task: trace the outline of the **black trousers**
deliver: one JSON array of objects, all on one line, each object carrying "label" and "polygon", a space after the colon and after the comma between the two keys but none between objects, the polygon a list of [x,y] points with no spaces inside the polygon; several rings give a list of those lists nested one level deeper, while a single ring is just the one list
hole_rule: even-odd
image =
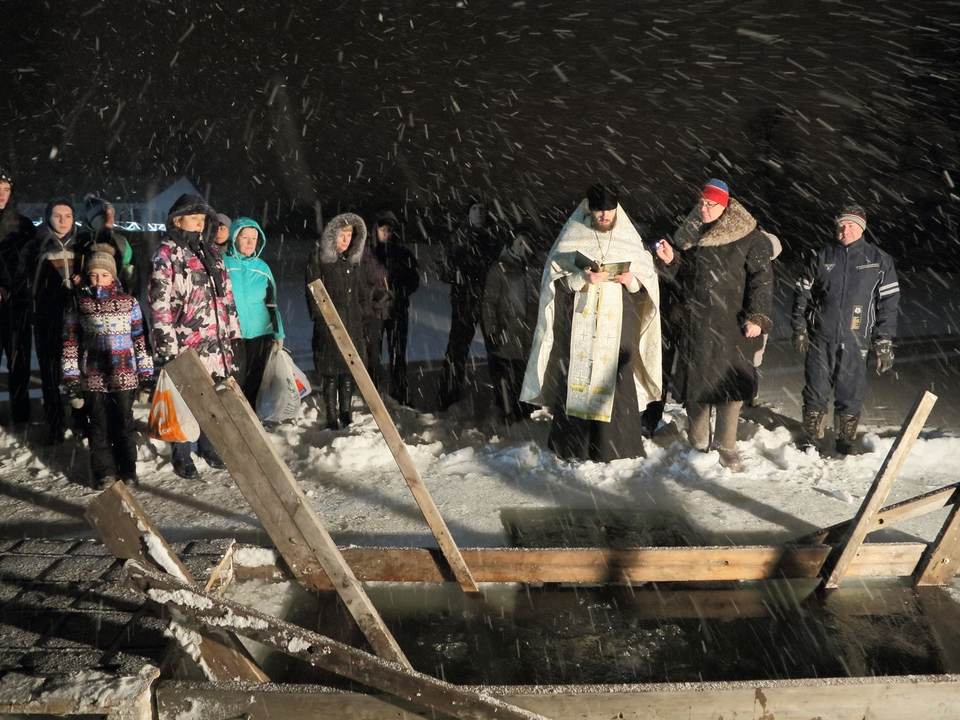
[{"label": "black trousers", "polygon": [[[183,467],[191,462],[192,443],[188,442],[177,442],[171,443],[172,449],[172,462],[175,467]],[[211,457],[220,458],[214,447],[202,430],[197,441],[197,454],[201,457],[206,458]]]},{"label": "black trousers", "polygon": [[587,420],[567,415],[563,407],[552,408],[554,416],[548,439],[548,447],[560,457],[569,460],[579,460],[588,459],[595,462],[609,462],[615,459],[645,457],[641,432],[641,416],[629,352],[620,351],[614,403],[610,422]]},{"label": "black trousers", "polygon": [[473,338],[482,313],[483,286],[453,285],[451,289],[451,328],[441,374],[440,401],[444,409],[459,400],[462,394],[465,377],[466,363]]},{"label": "black trousers", "polygon": [[31,311],[28,303],[18,300],[8,300],[0,303],[0,357],[6,356],[8,372],[8,388],[10,396],[10,418],[13,423],[29,422],[30,417],[30,404],[29,395],[30,369],[32,342]]},{"label": "black trousers", "polygon": [[380,390],[383,380],[380,360],[383,340],[386,339],[389,354],[390,372],[390,387],[389,394],[402,403],[406,403],[408,399],[407,364],[406,355],[409,326],[409,305],[405,303],[394,307],[390,318],[384,319],[369,317],[364,318],[364,340],[366,348],[367,368],[376,387]]},{"label": "black trousers", "polygon": [[804,411],[827,412],[831,390],[834,395],[834,408],[837,413],[860,414],[867,389],[866,377],[867,357],[855,343],[842,343],[814,337],[805,357],[805,384],[802,393]]},{"label": "black trousers", "polygon": [[137,445],[132,408],[137,390],[126,390],[111,393],[91,392],[83,392],[84,404],[88,419],[88,440],[91,457],[91,468],[95,479],[99,481],[109,476],[117,476],[121,479],[133,478],[136,474]]},{"label": "black trousers", "polygon": [[60,389],[62,370],[63,318],[47,317],[37,317],[34,328],[35,344],[40,373],[43,402],[43,416],[45,424],[49,433],[62,432],[65,415]]},{"label": "black trousers", "polygon": [[274,338],[268,334],[257,338],[241,339],[233,344],[234,360],[238,370],[234,375],[235,379],[240,386],[246,398],[252,407],[256,408],[256,399],[263,377],[266,364],[269,357]]},{"label": "black trousers", "polygon": [[517,421],[530,416],[535,406],[520,402],[520,397],[527,361],[518,359],[506,359],[493,354],[488,357],[488,365],[494,387],[495,401],[508,422]]}]

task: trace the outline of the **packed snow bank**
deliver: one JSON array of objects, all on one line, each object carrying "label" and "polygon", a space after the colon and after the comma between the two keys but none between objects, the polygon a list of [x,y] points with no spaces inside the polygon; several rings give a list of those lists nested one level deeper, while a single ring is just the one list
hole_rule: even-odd
[{"label": "packed snow bank", "polygon": [[[742,421],[739,447],[747,465],[743,473],[734,475],[719,466],[716,453],[696,453],[685,444],[683,411],[671,405],[655,441],[646,443],[648,457],[602,464],[561,462],[545,448],[550,415],[540,410],[527,422],[508,427],[488,420],[479,425],[454,414],[427,414],[390,404],[414,460],[457,542],[464,546],[567,544],[590,541],[625,545],[652,542],[729,543],[778,542],[853,516],[894,440],[895,430],[867,428],[863,443],[873,452],[839,461],[796,449],[786,427],[766,428]],[[268,429],[270,436],[327,528],[339,542],[369,545],[433,545],[433,539],[371,416],[358,408],[355,425],[343,432],[321,430],[315,398],[308,400],[302,420]],[[0,453],[5,458],[0,474],[2,535],[90,536],[81,514],[95,492],[73,481],[85,478],[86,449],[71,440],[57,448],[40,448],[32,439],[0,431]],[[166,445],[145,439],[140,449],[138,469],[142,482],[133,492],[168,540],[233,536],[246,543],[271,544],[226,471],[213,471],[198,461],[204,481],[187,482],[173,475]],[[904,465],[890,498],[892,502],[957,481],[953,460],[960,451],[960,437],[934,430],[922,436]],[[886,532],[932,537],[945,511]],[[143,423],[146,407],[137,407],[138,420]]]}]

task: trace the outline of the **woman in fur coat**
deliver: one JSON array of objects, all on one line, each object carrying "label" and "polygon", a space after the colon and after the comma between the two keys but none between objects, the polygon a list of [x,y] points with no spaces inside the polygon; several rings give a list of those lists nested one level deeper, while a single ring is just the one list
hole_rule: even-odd
[{"label": "woman in fur coat", "polygon": [[[307,264],[305,281],[307,286],[318,279],[322,281],[349,335],[358,351],[362,346],[363,331],[362,310],[365,287],[361,265],[367,233],[365,224],[361,217],[352,213],[344,213],[333,218],[325,227]],[[334,430],[349,426],[352,421],[351,404],[355,384],[350,371],[308,288],[306,292],[308,309],[314,322],[312,345],[315,368],[320,377],[326,413],[326,427]]]},{"label": "woman in fur coat", "polygon": [[705,452],[711,448],[709,437],[711,408],[716,407],[716,428],[713,445],[719,452],[720,464],[734,472],[742,472],[743,464],[736,447],[736,432],[743,401],[750,402],[757,393],[757,375],[753,360],[761,342],[761,333],[771,331],[772,277],[769,242],[750,213],[730,195],[725,182],[711,179],[704,188],[697,204],[674,235],[673,242],[679,253],[669,243],[663,242],[656,253],[671,273],[677,273],[682,290],[683,306],[677,385],[688,415],[688,439],[694,448]]}]

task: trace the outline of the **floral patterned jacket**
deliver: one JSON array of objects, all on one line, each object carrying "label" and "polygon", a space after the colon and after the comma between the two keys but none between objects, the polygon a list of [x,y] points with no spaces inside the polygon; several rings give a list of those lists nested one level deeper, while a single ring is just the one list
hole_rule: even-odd
[{"label": "floral patterned jacket", "polygon": [[[241,337],[239,322],[229,276],[224,266],[222,256],[198,242],[190,242],[178,229],[171,229],[162,239],[154,254],[148,286],[148,295],[154,350],[158,358],[175,357],[188,348],[194,349],[211,375],[220,378],[232,375],[235,369],[231,342]],[[214,278],[210,273],[217,273],[220,277]]]}]

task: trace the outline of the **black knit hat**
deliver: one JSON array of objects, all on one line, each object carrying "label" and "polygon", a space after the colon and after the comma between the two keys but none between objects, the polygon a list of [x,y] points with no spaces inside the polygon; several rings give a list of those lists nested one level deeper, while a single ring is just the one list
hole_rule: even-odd
[{"label": "black knit hat", "polygon": [[175,201],[168,214],[169,219],[190,215],[201,214],[208,216],[216,217],[216,213],[214,209],[206,203],[202,197],[191,194],[183,194]]},{"label": "black knit hat", "polygon": [[613,210],[617,208],[619,197],[619,190],[616,185],[600,182],[589,188],[587,192],[588,207],[592,211]]},{"label": "black knit hat", "polygon": [[7,169],[7,168],[0,166],[0,182],[4,182],[9,183],[12,187],[13,181],[12,172]]}]

